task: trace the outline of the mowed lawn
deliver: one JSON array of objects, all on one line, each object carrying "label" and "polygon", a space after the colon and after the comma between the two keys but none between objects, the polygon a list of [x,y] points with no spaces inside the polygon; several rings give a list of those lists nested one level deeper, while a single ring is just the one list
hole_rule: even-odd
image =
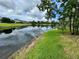
[{"label": "mowed lawn", "polygon": [[22,26],[30,25],[31,24],[26,24],[14,23],[0,23],[0,30],[6,30],[7,29],[14,28]]},{"label": "mowed lawn", "polygon": [[27,24],[21,24],[17,23],[19,24],[15,23],[0,23],[0,27],[7,27],[18,26],[22,26]]},{"label": "mowed lawn", "polygon": [[75,35],[65,34],[61,34],[59,30],[52,30],[50,31],[49,31],[42,36],[37,42],[35,46],[31,49],[30,50],[27,54],[26,52],[26,58],[24,59],[79,59],[79,36]]},{"label": "mowed lawn", "polygon": [[26,55],[26,59],[67,59],[69,58],[65,55],[63,46],[61,42],[60,41],[61,39],[59,31],[48,31],[48,32],[44,34],[42,38],[38,40],[38,41],[34,48],[31,49]]},{"label": "mowed lawn", "polygon": [[45,33],[35,41],[37,43],[33,44],[34,45],[30,48],[26,48],[28,47],[24,48],[24,49],[25,50],[21,51],[17,54],[13,56],[14,57],[9,59],[79,59],[79,36],[67,34],[61,34],[60,30],[52,30],[50,31],[49,31]]}]

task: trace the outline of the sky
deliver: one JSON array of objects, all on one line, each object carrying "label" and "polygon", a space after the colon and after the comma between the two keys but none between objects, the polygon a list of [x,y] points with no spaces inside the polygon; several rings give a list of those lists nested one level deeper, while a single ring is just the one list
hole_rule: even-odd
[{"label": "sky", "polygon": [[[39,0],[0,0],[0,16],[3,17],[8,17],[14,19],[18,19],[26,21],[34,21],[32,20],[39,21],[48,21],[45,19],[45,15],[46,11],[42,12],[43,11],[38,11],[40,10],[36,7],[38,3],[39,4],[42,2]],[[52,19],[55,20],[57,19]]]},{"label": "sky", "polygon": [[45,16],[44,18],[46,11],[45,12],[39,11],[40,10],[36,7],[38,3],[39,5],[41,1],[39,0],[0,0],[0,16],[3,17],[8,17],[14,19],[18,19],[26,21],[34,21],[32,20],[39,21],[37,20],[42,21],[40,20],[46,21]]}]

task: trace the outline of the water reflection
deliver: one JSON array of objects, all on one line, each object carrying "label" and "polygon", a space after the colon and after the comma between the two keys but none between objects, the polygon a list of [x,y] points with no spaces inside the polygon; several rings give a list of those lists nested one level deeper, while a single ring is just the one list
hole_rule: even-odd
[{"label": "water reflection", "polygon": [[12,33],[13,30],[15,30],[15,28],[10,28],[12,29],[8,29],[0,31],[0,33],[4,33],[7,34]]},{"label": "water reflection", "polygon": [[[47,32],[48,30],[52,29],[52,27],[51,26],[47,26],[47,27],[38,27],[38,26],[32,27],[32,26],[29,26],[21,29],[16,28],[16,29],[9,29],[4,31],[5,33],[0,34],[0,46],[5,46],[5,45],[16,45],[16,44],[20,44],[23,43],[23,44],[26,43],[28,41],[36,37],[37,37],[42,34],[43,32]],[[9,33],[9,34],[5,34],[5,33]],[[11,32],[11,33],[10,33]]]},{"label": "water reflection", "polygon": [[[34,26],[34,27],[33,26],[21,27],[20,28],[17,28],[15,29],[15,28],[14,29],[10,29],[3,31],[3,33],[0,34],[0,59],[8,59],[7,56],[10,56],[10,55],[22,47],[26,44],[30,43],[31,41],[33,41],[34,38],[36,38],[41,35],[41,34],[49,30],[51,30],[52,28],[51,26],[40,26],[38,27],[38,26]],[[8,33],[6,34],[6,33]],[[5,32],[5,33],[4,33]],[[4,55],[4,56],[3,56]]]},{"label": "water reflection", "polygon": [[53,28],[52,24],[51,26],[47,25],[39,25],[37,26],[25,26],[14,28],[3,30],[0,31],[0,35],[2,33],[9,34],[13,32],[15,30],[19,30],[25,28],[29,29],[34,28],[40,28],[44,30],[44,31],[48,31],[46,30]]}]

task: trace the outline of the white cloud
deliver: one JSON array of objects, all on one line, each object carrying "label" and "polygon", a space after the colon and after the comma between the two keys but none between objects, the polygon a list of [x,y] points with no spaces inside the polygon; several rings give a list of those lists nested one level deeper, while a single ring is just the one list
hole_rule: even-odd
[{"label": "white cloud", "polygon": [[43,20],[46,20],[44,17],[46,11],[44,12],[39,11],[39,9],[35,6],[38,4],[40,4],[40,0],[0,0],[0,16],[3,16],[12,18],[17,19],[15,18],[28,21],[37,20],[35,21],[41,20],[39,21]]},{"label": "white cloud", "polygon": [[36,7],[35,7],[31,10],[30,11],[30,12],[25,13],[30,16],[39,18],[40,19],[44,17],[45,16],[45,12],[38,11],[40,10]]}]

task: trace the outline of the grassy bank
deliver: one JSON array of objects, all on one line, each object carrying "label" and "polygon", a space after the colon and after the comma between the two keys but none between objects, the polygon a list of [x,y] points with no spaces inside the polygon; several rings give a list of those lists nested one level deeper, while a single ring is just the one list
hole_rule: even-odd
[{"label": "grassy bank", "polygon": [[11,29],[9,28],[14,28],[22,26],[31,25],[29,24],[23,24],[11,23],[0,23],[0,30]]},{"label": "grassy bank", "polygon": [[18,26],[22,26],[27,25],[29,24],[25,24],[13,23],[0,23],[0,27],[7,27]]},{"label": "grassy bank", "polygon": [[[60,34],[60,31],[58,30],[50,30],[52,31],[48,31],[47,33],[43,33],[45,34],[37,40],[36,41],[35,45],[34,43],[32,47],[28,49],[29,48],[23,48],[26,49],[21,52],[20,50],[20,54],[18,54],[12,58],[15,59],[79,59],[79,36],[75,36],[67,34],[62,34],[64,35]],[[28,52],[26,51],[29,50]]]},{"label": "grassy bank", "polygon": [[26,59],[67,59],[67,58],[64,53],[64,49],[63,48],[62,43],[60,43],[60,35],[59,31],[50,31],[46,33],[45,33],[43,37],[39,40],[33,49],[29,51],[26,55]]}]

